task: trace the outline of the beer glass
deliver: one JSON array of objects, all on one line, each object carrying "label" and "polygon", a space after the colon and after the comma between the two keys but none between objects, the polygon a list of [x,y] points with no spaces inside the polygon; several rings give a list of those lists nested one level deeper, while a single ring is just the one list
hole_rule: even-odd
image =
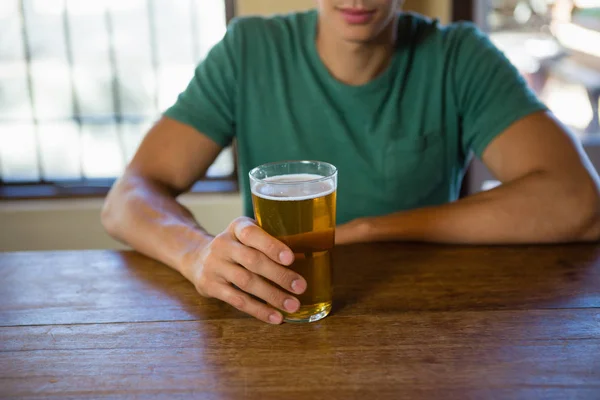
[{"label": "beer glass", "polygon": [[285,322],[313,322],[328,316],[332,306],[332,250],[335,240],[337,169],[331,164],[315,161],[287,161],[262,165],[249,172],[254,212],[258,225],[268,233],[287,245],[294,253],[295,259],[290,268],[304,277],[307,282],[307,290],[301,295],[297,296],[301,304],[300,309],[294,313],[283,312]]}]

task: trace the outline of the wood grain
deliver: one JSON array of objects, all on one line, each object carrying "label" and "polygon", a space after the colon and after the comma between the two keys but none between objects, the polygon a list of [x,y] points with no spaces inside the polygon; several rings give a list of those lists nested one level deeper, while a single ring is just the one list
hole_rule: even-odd
[{"label": "wood grain", "polygon": [[464,247],[381,244],[336,248],[336,311],[329,317],[315,324],[271,326],[258,322],[216,301],[199,298],[191,285],[169,268],[132,252],[96,252],[14,253],[0,256],[0,398],[121,398],[286,399],[389,399],[599,399],[600,395],[600,246],[588,245],[533,247]]},{"label": "wood grain", "polygon": [[[600,307],[600,246],[580,245],[548,247],[452,247],[417,245],[381,245],[343,246],[335,250],[335,315],[343,316],[418,311],[520,309]],[[168,267],[132,252],[88,251],[84,252],[24,253],[0,254],[0,326],[184,320],[232,318],[246,318],[243,314],[217,301],[201,298],[190,283]]]},{"label": "wood grain", "polygon": [[531,311],[406,313],[395,316],[336,317],[309,325],[286,325],[275,327],[242,319],[202,321],[72,325],[68,326],[0,327],[2,342],[2,382],[7,382],[5,395],[30,396],[41,387],[43,395],[56,394],[84,397],[101,394],[130,393],[136,394],[204,391],[209,393],[236,396],[250,395],[254,398],[306,396],[318,385],[319,393],[333,393],[342,388],[352,398],[352,390],[375,395],[382,393],[416,393],[434,383],[432,395],[460,389],[460,394],[482,392],[494,388],[525,395],[557,389],[600,391],[600,360],[597,351],[600,347],[600,311],[593,309],[575,310],[543,310]]}]

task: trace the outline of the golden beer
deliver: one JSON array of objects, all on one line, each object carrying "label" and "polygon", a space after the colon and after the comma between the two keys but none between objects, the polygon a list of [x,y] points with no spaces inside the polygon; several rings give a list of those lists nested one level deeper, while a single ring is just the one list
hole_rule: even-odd
[{"label": "golden beer", "polygon": [[[251,171],[252,195],[255,215],[258,225],[268,233],[288,245],[295,255],[295,262],[289,267],[304,277],[307,282],[307,290],[301,295],[296,295],[302,305],[297,313],[283,313],[286,322],[311,322],[324,318],[330,312],[332,305],[332,259],[331,250],[334,246],[335,239],[337,171],[330,164],[311,162],[290,163],[270,164],[259,168],[268,170],[261,179],[252,178],[257,169]],[[269,169],[282,164],[288,166],[281,175],[269,174]],[[315,170],[314,164],[318,164],[322,167]]]}]

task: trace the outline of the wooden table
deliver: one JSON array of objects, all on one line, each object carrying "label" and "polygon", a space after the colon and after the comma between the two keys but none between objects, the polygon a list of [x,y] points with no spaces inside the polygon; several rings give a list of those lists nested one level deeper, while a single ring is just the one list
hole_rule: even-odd
[{"label": "wooden table", "polygon": [[311,399],[487,399],[600,399],[600,246],[580,245],[550,247],[454,247],[380,244],[336,248],[336,309],[332,315],[317,324],[270,326],[250,318],[220,302],[199,297],[192,286],[171,269],[132,252],[91,251],[2,254],[0,260],[0,397],[104,398]]}]

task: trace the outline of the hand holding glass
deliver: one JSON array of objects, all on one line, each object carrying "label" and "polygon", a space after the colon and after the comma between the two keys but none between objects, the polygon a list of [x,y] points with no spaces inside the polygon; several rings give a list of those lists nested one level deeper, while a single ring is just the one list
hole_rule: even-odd
[{"label": "hand holding glass", "polygon": [[332,306],[332,256],[331,252],[335,242],[337,170],[333,165],[316,161],[292,161],[268,164],[257,167],[250,172],[250,180],[255,217],[259,226],[269,234],[287,245],[294,253],[295,259],[290,268],[304,277],[307,282],[307,290],[298,297],[302,307],[295,313],[284,313],[284,321],[289,322],[311,322],[319,320],[328,315]]}]

